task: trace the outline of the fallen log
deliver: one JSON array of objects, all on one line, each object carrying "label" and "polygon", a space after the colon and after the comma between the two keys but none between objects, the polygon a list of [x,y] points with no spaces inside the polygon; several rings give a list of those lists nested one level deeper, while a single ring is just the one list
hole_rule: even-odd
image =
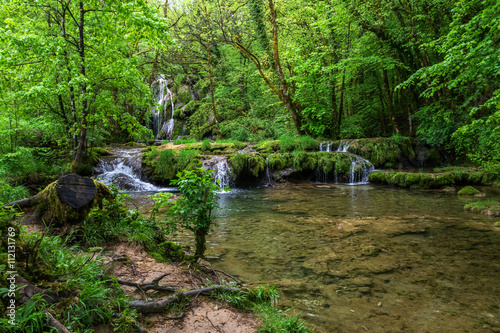
[{"label": "fallen log", "polygon": [[212,286],[214,287],[209,287],[187,291],[185,292],[179,292],[171,296],[159,301],[154,302],[134,301],[130,301],[129,304],[132,309],[136,309],[140,313],[158,313],[164,311],[169,304],[179,302],[185,298],[188,297],[216,290],[219,290],[233,292],[246,292],[245,290],[238,288],[233,288],[222,286]]}]

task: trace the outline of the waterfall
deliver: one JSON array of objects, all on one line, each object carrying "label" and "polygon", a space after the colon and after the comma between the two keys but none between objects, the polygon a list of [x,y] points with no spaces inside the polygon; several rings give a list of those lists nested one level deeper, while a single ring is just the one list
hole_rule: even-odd
[{"label": "waterfall", "polygon": [[226,156],[211,156],[210,158],[203,161],[202,166],[205,170],[212,170],[212,177],[214,178],[214,182],[218,183],[220,187],[220,191],[223,192],[225,187],[230,187],[232,184],[231,169],[228,163]]},{"label": "waterfall", "polygon": [[[159,140],[171,136],[174,128],[174,111],[173,96],[168,87],[168,81],[162,73],[151,85],[152,93],[157,104],[150,110],[153,117],[153,133],[156,139]],[[171,107],[171,114],[169,120],[167,115],[168,101],[170,101]]]},{"label": "waterfall", "polygon": [[348,148],[350,147],[351,143],[347,142],[349,143],[347,143],[343,145],[342,144],[337,148],[336,152],[348,152]]},{"label": "waterfall", "polygon": [[142,177],[141,167],[142,157],[142,148],[137,149],[108,149],[113,155],[101,157],[97,166],[94,171],[98,174],[97,179],[107,185],[116,185],[118,189],[130,192],[137,192],[162,191],[171,190],[168,188],[160,188],[141,179]]},{"label": "waterfall", "polygon": [[[334,180],[335,184],[345,184],[350,185],[367,184],[369,175],[374,169],[373,164],[360,156],[350,153],[348,150],[351,145],[350,141],[339,144],[336,150],[332,150],[332,142],[321,142],[319,149],[320,152],[327,152],[347,154],[350,154],[351,165],[347,176],[342,174],[333,173]],[[316,182],[322,184],[329,182],[329,174],[325,173],[318,167],[316,178]]]},{"label": "waterfall", "polygon": [[348,185],[365,184],[369,183],[368,178],[369,174],[374,170],[373,164],[369,161],[357,155],[351,156],[351,166],[349,172],[349,181]]},{"label": "waterfall", "polygon": [[266,163],[265,175],[264,184],[263,186],[265,187],[272,186],[273,184],[273,180],[272,173],[271,169],[269,165],[269,160],[266,156],[265,164]]}]

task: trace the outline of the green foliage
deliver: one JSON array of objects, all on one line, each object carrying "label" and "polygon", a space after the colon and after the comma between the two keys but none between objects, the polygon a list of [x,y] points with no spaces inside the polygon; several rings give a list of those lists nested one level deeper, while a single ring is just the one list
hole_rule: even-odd
[{"label": "green foliage", "polygon": [[202,142],[200,150],[205,152],[210,151],[211,147],[211,144],[209,140],[208,139],[204,139]]},{"label": "green foliage", "polygon": [[155,195],[153,199],[155,203],[149,219],[147,219],[136,211],[130,211],[125,208],[124,204],[131,196],[121,191],[118,191],[115,186],[111,186],[113,197],[109,199],[104,198],[102,208],[96,207],[92,209],[87,218],[83,223],[80,241],[82,245],[89,247],[106,245],[104,244],[118,240],[127,241],[138,244],[143,244],[147,250],[153,248],[160,241],[162,241],[162,233],[156,223],[156,218],[161,208],[167,204],[170,194],[161,192]]},{"label": "green foliage", "polygon": [[192,171],[186,170],[178,174],[178,179],[170,181],[172,185],[176,185],[181,194],[181,198],[174,202],[170,210],[170,220],[174,227],[178,225],[195,233],[195,259],[202,257],[206,249],[205,239],[210,229],[215,218],[212,214],[213,210],[218,207],[216,200],[218,196],[216,192],[220,188],[213,181],[209,171],[200,168]]},{"label": "green foliage", "polygon": [[0,158],[0,177],[6,179],[12,183],[20,184],[23,183],[40,183],[38,182],[48,183],[54,178],[62,174],[65,169],[56,163],[54,165],[55,160],[47,160],[37,155],[36,150],[23,147],[20,147],[16,152],[4,154]]},{"label": "green foliage", "polygon": [[16,308],[16,319],[13,326],[9,321],[9,317],[5,319],[3,315],[0,319],[0,324],[2,328],[2,332],[9,333],[25,332],[26,333],[34,333],[43,332],[48,325],[48,318],[45,313],[47,306],[46,302],[42,297],[42,295],[34,295],[29,302],[26,303],[21,306]]},{"label": "green foliage", "polygon": [[158,151],[158,159],[156,163],[155,173],[160,176],[164,178],[169,179],[173,178],[175,174],[175,166],[174,151],[170,149],[166,149]]},{"label": "green foliage", "polygon": [[241,310],[253,311],[262,319],[262,323],[257,332],[270,332],[268,333],[283,332],[312,333],[313,331],[305,326],[304,322],[300,320],[298,316],[289,316],[287,312],[290,310],[280,310],[278,307],[281,295],[279,289],[275,286],[261,286],[251,289],[246,292],[241,291],[239,292],[214,291],[211,296],[221,301],[226,302]]},{"label": "green foliage", "polygon": [[30,196],[29,191],[23,186],[11,187],[13,186],[7,185],[3,185],[0,189],[0,203],[7,203],[25,198]]}]

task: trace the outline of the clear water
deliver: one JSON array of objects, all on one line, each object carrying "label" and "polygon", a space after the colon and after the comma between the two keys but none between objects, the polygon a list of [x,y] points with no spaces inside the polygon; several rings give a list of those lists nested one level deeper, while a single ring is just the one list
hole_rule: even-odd
[{"label": "clear water", "polygon": [[[464,212],[463,207],[468,199],[459,198],[456,193],[397,189],[369,185],[353,186],[304,184],[290,187],[277,187],[238,191],[221,195],[218,225],[210,236],[207,255],[214,266],[238,277],[248,284],[278,284],[284,293],[283,305],[295,307],[292,312],[299,314],[318,332],[485,332],[500,331],[500,232],[491,226],[495,219]],[[190,236],[186,234],[181,241],[190,243]],[[489,194],[488,198],[498,198],[498,194]]]}]

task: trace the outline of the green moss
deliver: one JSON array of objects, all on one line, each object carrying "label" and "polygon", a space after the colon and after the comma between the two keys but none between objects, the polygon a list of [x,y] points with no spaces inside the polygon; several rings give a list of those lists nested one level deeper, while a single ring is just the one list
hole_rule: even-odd
[{"label": "green moss", "polygon": [[292,163],[293,167],[300,171],[303,169],[303,163],[306,157],[306,152],[303,150],[295,150],[291,153],[292,159]]},{"label": "green moss", "polygon": [[229,161],[228,161],[231,166],[234,175],[236,176],[242,173],[244,170],[246,166],[247,162],[247,158],[246,154],[237,153],[237,154],[229,158]]},{"label": "green moss", "polygon": [[291,167],[291,163],[290,161],[289,154],[277,153],[275,154],[271,154],[268,156],[268,160],[269,164],[273,170],[282,170],[286,168]]},{"label": "green moss", "polygon": [[182,262],[186,259],[186,255],[180,244],[171,241],[167,241],[158,245],[158,249],[160,254],[168,261]]},{"label": "green moss", "polygon": [[458,195],[471,195],[480,194],[481,192],[473,187],[471,186],[465,186],[465,187],[458,191]]},{"label": "green moss", "polygon": [[280,141],[278,140],[275,140],[271,141],[263,141],[253,146],[253,148],[260,152],[269,153],[276,152],[280,150]]},{"label": "green moss", "polygon": [[473,213],[479,213],[490,216],[495,217],[496,217],[500,216],[500,203],[496,201],[488,200],[484,201],[479,201],[467,204],[464,207],[465,210]]},{"label": "green moss", "polygon": [[381,183],[385,183],[386,181],[386,172],[381,170],[378,170],[371,173],[370,172],[369,178],[368,176],[370,182]]},{"label": "green moss", "polygon": [[494,223],[494,226],[498,228],[500,228],[500,221],[498,221]]}]

